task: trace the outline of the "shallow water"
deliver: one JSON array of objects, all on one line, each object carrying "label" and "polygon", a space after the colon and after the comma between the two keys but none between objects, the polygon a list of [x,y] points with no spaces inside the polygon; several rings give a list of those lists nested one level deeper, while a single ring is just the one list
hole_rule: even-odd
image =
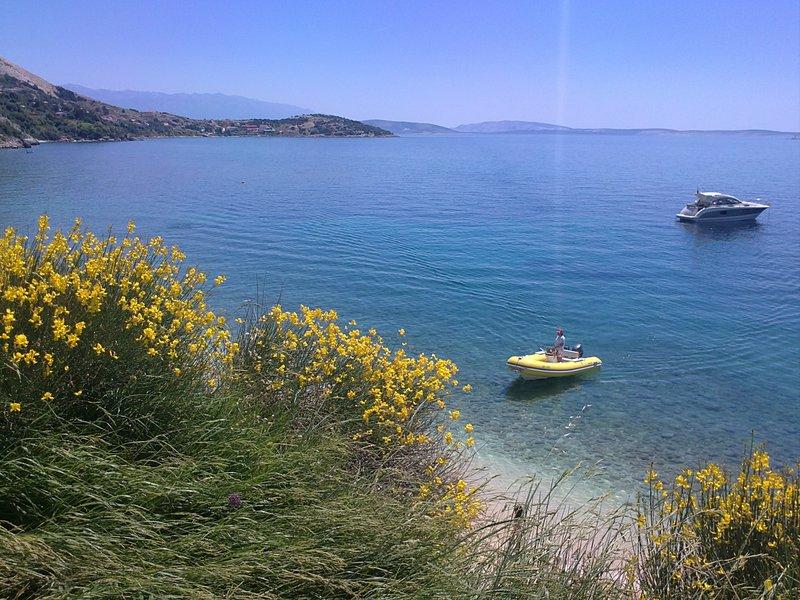
[{"label": "shallow water", "polygon": [[[582,490],[587,494],[605,490],[623,497],[634,488],[652,460],[659,471],[709,458],[735,464],[753,433],[781,462],[800,458],[800,142],[786,138],[509,135],[377,139],[171,139],[128,143],[43,145],[32,150],[0,152],[0,223],[30,230],[41,211],[63,225],[79,214],[94,229],[119,228],[135,218],[142,233],[164,235],[210,273],[226,272],[229,281],[213,300],[220,309],[233,311],[260,288],[268,300],[334,307],[346,318],[378,327],[391,342],[403,326],[411,348],[453,358],[461,366],[460,381],[473,383],[474,393],[461,402],[462,414],[475,424],[482,459],[507,480],[531,472],[552,476],[575,463],[598,464],[598,473]],[[558,324],[566,327],[568,343],[580,342],[605,362],[601,372],[577,380],[519,382],[505,369],[504,358],[549,343]],[[706,229],[676,222],[674,215],[698,186],[747,198],[760,197],[773,206],[753,225]]]}]

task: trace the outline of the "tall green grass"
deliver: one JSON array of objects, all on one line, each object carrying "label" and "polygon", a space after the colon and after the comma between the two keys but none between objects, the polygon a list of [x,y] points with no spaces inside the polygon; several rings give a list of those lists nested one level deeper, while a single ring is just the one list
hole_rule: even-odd
[{"label": "tall green grass", "polygon": [[[426,519],[422,513],[371,489],[371,476],[347,469],[351,453],[342,441],[308,431],[298,436],[278,415],[273,423],[253,423],[253,414],[236,411],[235,398],[223,397],[183,405],[194,414],[179,429],[163,432],[158,439],[132,440],[122,444],[68,426],[25,439],[14,450],[4,449],[0,496],[5,500],[0,545],[0,596],[9,598],[232,597],[414,597],[421,588],[457,596],[467,591],[451,568],[446,545],[447,525]],[[147,453],[140,453],[140,443],[147,443]]]}]

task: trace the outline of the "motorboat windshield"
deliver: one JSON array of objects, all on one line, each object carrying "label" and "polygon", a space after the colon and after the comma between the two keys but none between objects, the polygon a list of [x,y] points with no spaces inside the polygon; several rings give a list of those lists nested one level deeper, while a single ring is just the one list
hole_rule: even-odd
[{"label": "motorboat windshield", "polygon": [[696,204],[701,207],[716,206],[729,206],[743,204],[740,200],[732,196],[714,192],[700,192],[698,191],[696,195]]}]

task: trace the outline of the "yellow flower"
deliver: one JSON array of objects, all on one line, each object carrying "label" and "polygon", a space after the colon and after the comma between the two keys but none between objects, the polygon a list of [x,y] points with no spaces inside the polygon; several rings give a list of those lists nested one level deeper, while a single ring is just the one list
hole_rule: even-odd
[{"label": "yellow flower", "polygon": [[17,402],[12,402],[9,404],[10,412],[19,412],[21,409],[21,404]]},{"label": "yellow flower", "polygon": [[459,410],[454,410],[450,411],[450,416],[452,420],[457,420],[460,418],[461,414]]},{"label": "yellow flower", "polygon": [[49,227],[49,218],[46,214],[42,214],[44,215],[39,216],[38,223],[38,227],[40,232],[45,232]]},{"label": "yellow flower", "polygon": [[225,275],[219,274],[214,280],[214,284],[217,286],[221,286],[226,280],[226,279]]},{"label": "yellow flower", "polygon": [[45,400],[46,401],[55,399],[52,393],[48,391],[49,392],[46,392],[42,395],[41,400]]},{"label": "yellow flower", "polygon": [[82,396],[83,392],[83,390],[78,390],[73,393],[74,395],[74,396],[78,397]]},{"label": "yellow flower", "polygon": [[693,583],[694,587],[703,591],[709,591],[713,589],[713,587],[710,583],[702,581],[697,581]]},{"label": "yellow flower", "polygon": [[468,423],[466,424],[465,424],[464,428],[467,433],[471,433],[474,431],[474,427],[473,424],[469,423]]},{"label": "yellow flower", "polygon": [[471,447],[474,446],[475,441],[474,437],[471,437],[471,436],[467,438],[465,443],[467,447]]},{"label": "yellow flower", "polygon": [[404,328],[400,328],[398,331],[399,336],[405,336],[406,333]]},{"label": "yellow flower", "polygon": [[444,438],[445,443],[450,444],[452,444],[453,440],[453,436],[451,432],[450,433],[449,431],[445,433]]},{"label": "yellow flower", "polygon": [[15,347],[22,348],[27,347],[28,343],[28,340],[25,334],[17,334],[14,338],[14,343]]},{"label": "yellow flower", "polygon": [[134,221],[132,220],[131,219],[128,223],[127,228],[127,233],[129,234],[133,234],[135,230],[136,226]]},{"label": "yellow flower", "polygon": [[472,392],[472,388],[471,384],[465,384],[462,389],[464,391],[462,392],[468,393]]},{"label": "yellow flower", "polygon": [[755,451],[752,457],[752,465],[753,469],[757,471],[767,469],[770,467],[770,459],[769,455],[765,452],[761,451]]},{"label": "yellow flower", "polygon": [[92,346],[92,348],[95,352],[97,354],[102,354],[105,350],[105,348],[98,342]]}]

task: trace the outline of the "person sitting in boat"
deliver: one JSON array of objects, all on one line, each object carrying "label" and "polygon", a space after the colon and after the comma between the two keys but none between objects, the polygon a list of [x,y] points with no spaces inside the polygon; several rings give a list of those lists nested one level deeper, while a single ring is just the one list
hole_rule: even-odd
[{"label": "person sitting in boat", "polygon": [[563,357],[563,353],[566,346],[566,341],[563,328],[559,327],[556,332],[556,336],[553,347],[553,354],[555,357],[557,362],[561,362]]}]

